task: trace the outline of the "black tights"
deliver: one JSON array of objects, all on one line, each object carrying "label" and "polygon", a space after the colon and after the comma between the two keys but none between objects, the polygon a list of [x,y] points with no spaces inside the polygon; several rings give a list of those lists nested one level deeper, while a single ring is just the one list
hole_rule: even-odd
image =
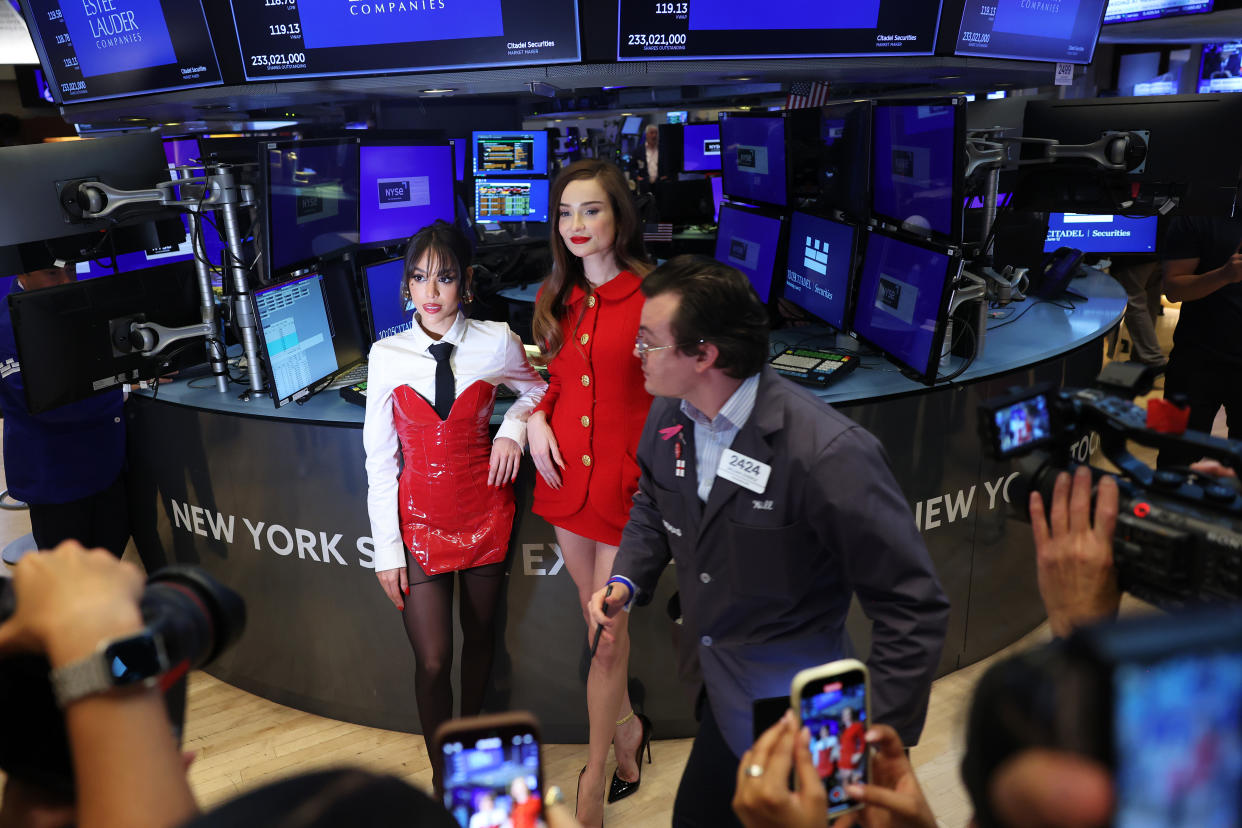
[{"label": "black tights", "polygon": [[[453,697],[450,677],[453,659],[453,572],[428,577],[413,559],[408,556],[407,572],[410,589],[403,612],[405,628],[416,658],[415,691],[421,725],[433,766],[438,768],[437,756],[432,755],[434,734],[439,725],[453,717]],[[461,605],[459,615],[463,636],[461,676],[461,716],[477,715],[481,710],[494,655],[495,617],[504,580],[504,561],[460,571]]]}]

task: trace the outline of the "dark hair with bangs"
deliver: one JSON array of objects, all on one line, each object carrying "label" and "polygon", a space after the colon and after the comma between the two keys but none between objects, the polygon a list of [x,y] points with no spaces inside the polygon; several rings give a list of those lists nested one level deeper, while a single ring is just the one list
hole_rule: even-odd
[{"label": "dark hair with bangs", "polygon": [[472,262],[472,249],[464,234],[455,226],[439,220],[424,227],[412,236],[406,246],[400,292],[402,302],[410,302],[409,279],[415,266],[426,253],[430,253],[434,264],[439,265],[447,262],[456,266],[462,285],[461,297],[464,304],[469,293],[468,271]]}]

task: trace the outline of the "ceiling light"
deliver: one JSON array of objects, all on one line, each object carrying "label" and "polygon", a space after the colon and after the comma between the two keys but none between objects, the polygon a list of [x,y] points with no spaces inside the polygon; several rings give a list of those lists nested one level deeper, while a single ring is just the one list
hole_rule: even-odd
[{"label": "ceiling light", "polygon": [[451,93],[456,90],[449,88],[432,88],[430,89],[425,89],[420,91],[424,94],[442,94]]}]

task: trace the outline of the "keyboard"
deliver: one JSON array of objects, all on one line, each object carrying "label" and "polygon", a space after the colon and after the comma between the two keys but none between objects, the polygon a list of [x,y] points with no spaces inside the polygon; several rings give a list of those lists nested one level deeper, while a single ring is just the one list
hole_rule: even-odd
[{"label": "keyboard", "polygon": [[336,375],[327,386],[327,389],[338,389],[364,382],[368,379],[368,363],[362,362]]}]

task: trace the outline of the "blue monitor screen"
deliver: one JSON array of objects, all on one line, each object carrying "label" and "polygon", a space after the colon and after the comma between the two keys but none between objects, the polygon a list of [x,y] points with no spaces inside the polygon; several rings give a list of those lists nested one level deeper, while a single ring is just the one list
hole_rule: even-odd
[{"label": "blue monitor screen", "polygon": [[1193,14],[1210,12],[1213,7],[1213,0],[1108,0],[1103,22],[1106,24],[1150,19],[1187,14]]},{"label": "blue monitor screen", "polygon": [[778,218],[750,212],[725,204],[720,208],[715,256],[717,260],[735,267],[747,276],[764,303],[769,302],[781,236],[782,221]]},{"label": "blue monitor screen", "polygon": [[404,258],[398,258],[363,267],[364,281],[370,317],[372,342],[411,329],[413,322],[413,310],[406,310],[406,303],[401,297],[401,286],[404,275]]},{"label": "blue monitor screen", "polygon": [[1197,88],[1198,93],[1235,92],[1242,91],[1242,39],[1218,43],[1208,43],[1203,45],[1199,80]]},{"label": "blue monitor screen", "polygon": [[163,144],[165,155],[170,168],[181,166],[191,166],[200,159],[200,151],[199,144],[196,138],[176,138],[174,139],[163,139]]},{"label": "blue monitor screen", "polygon": [[475,222],[518,222],[522,221],[543,222],[548,221],[549,201],[549,183],[547,179],[522,180],[514,179],[475,179]]},{"label": "blue monitor screen", "polygon": [[855,228],[838,222],[801,213],[793,212],[791,219],[784,292],[783,297],[840,331],[846,331],[846,314],[852,277]]},{"label": "blue monitor screen", "polygon": [[294,266],[311,262],[317,257],[330,255],[358,241],[359,206],[358,195],[359,167],[359,148],[356,141],[325,141],[269,145],[267,152],[267,184],[268,242],[270,253],[270,272],[274,274]]},{"label": "blue monitor screen", "polygon": [[31,28],[44,66],[53,78],[52,90],[64,104],[195,87],[222,85],[222,78],[201,0],[83,0],[77,3],[60,0],[29,0]]},{"label": "blue monitor screen", "polygon": [[482,177],[508,175],[546,175],[548,168],[548,137],[544,130],[528,131],[503,131],[473,132],[472,137],[474,152],[474,175]]},{"label": "blue monitor screen", "polygon": [[714,219],[718,222],[721,207],[723,200],[723,179],[717,175],[710,178],[713,201],[713,209]]},{"label": "blue monitor screen", "polygon": [[1118,215],[1096,214],[1052,213],[1049,217],[1049,230],[1043,252],[1051,252],[1060,247],[1074,248],[1086,253],[1154,253],[1156,249],[1157,231],[1157,217],[1132,218]]},{"label": "blue monitor screen", "polygon": [[381,243],[405,239],[419,230],[439,219],[452,223],[454,218],[453,167],[451,144],[427,146],[363,146],[360,151],[360,209],[359,220],[360,242],[364,244]]},{"label": "blue monitor screen", "polygon": [[1050,3],[1039,0],[966,0],[954,54],[1001,58],[1087,64],[1091,62],[1101,26],[1106,0],[1056,0]]},{"label": "blue monitor screen", "polygon": [[943,318],[948,287],[960,268],[960,261],[942,252],[911,243],[877,232],[871,232],[866,240],[852,328],[858,336],[883,351],[892,359],[930,381],[935,376],[943,333]]},{"label": "blue monitor screen", "polygon": [[776,117],[726,117],[720,121],[721,139],[723,154],[722,165],[725,193],[728,197],[748,201],[757,201],[780,206],[786,205],[786,170],[784,118]]},{"label": "blue monitor screen", "polygon": [[301,278],[257,290],[253,294],[271,374],[274,401],[278,407],[291,400],[296,394],[335,372],[338,367],[322,280],[320,274],[312,274]]},{"label": "blue monitor screen", "polygon": [[712,171],[721,169],[720,129],[718,124],[688,124],[683,127],[683,170],[688,171]]},{"label": "blue monitor screen", "polygon": [[466,159],[468,155],[468,150],[467,143],[465,138],[451,138],[454,151],[455,171],[455,177],[456,181],[464,181],[466,176]]},{"label": "blue monitor screen", "polygon": [[956,158],[961,149],[956,147],[959,107],[941,104],[880,104],[875,107],[873,135],[873,184],[872,207],[873,212],[898,224],[951,236],[955,233],[955,210],[960,217],[960,199],[954,199]]}]

